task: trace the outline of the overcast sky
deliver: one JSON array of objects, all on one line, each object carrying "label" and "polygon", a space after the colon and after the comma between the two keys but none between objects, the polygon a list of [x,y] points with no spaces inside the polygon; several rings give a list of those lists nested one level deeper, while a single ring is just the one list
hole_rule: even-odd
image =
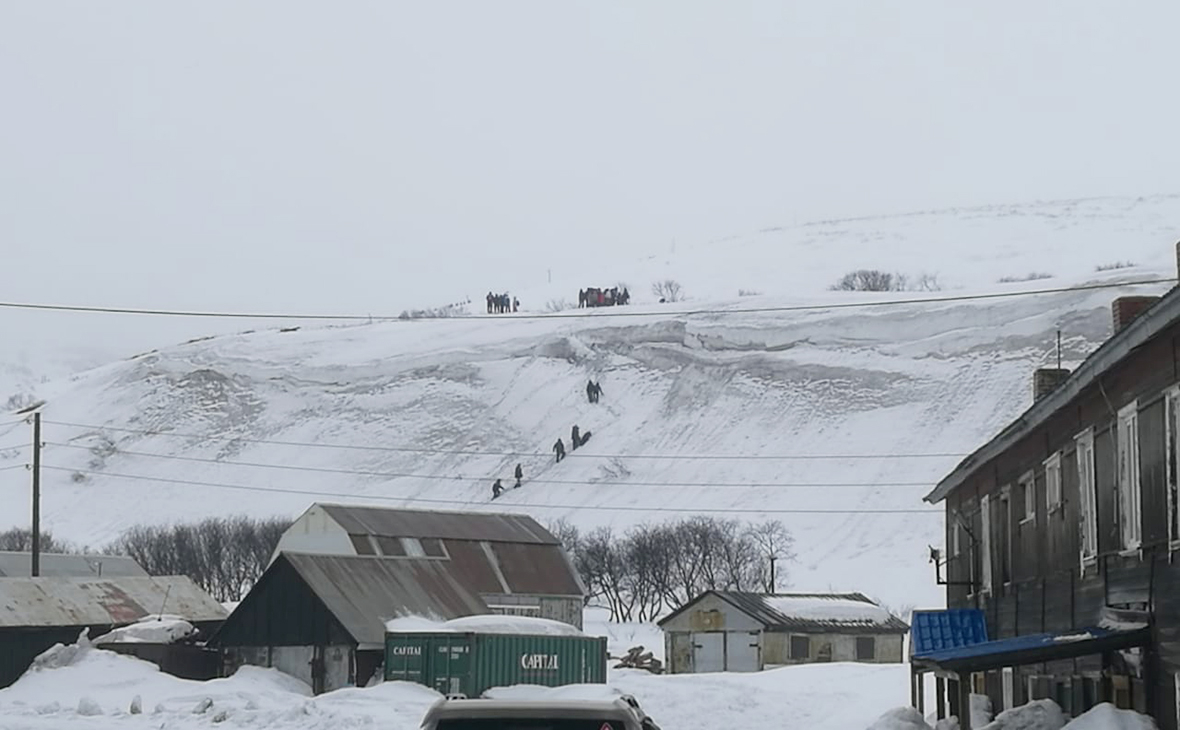
[{"label": "overcast sky", "polygon": [[[526,285],[581,249],[599,257],[634,257],[677,240],[696,241],[804,220],[1035,199],[1180,191],[1179,95],[1175,94],[1180,6],[1175,0],[952,3],[945,0],[666,1],[278,2],[66,2],[7,0],[0,7],[0,300],[215,309],[393,312]],[[8,335],[37,330],[40,338],[68,336],[52,319],[6,314],[0,321]],[[87,331],[141,326],[105,320]]]}]

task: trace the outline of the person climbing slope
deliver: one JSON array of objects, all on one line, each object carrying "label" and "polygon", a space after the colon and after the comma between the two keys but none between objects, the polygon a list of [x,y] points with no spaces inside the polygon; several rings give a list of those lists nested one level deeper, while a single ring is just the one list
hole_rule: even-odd
[{"label": "person climbing slope", "polygon": [[523,473],[522,465],[518,463],[515,468],[515,483],[514,488],[520,488],[522,483]]},{"label": "person climbing slope", "polygon": [[576,424],[572,426],[571,435],[571,450],[576,450],[581,443],[581,439],[579,433],[579,428]]},{"label": "person climbing slope", "polygon": [[564,458],[566,454],[564,445],[561,439],[559,437],[552,448],[556,455],[556,462],[559,463]]},{"label": "person climbing slope", "polygon": [[589,403],[595,403],[595,386],[593,380],[588,380],[586,388],[587,395]]},{"label": "person climbing slope", "polygon": [[496,499],[503,493],[504,489],[502,485],[501,479],[497,478],[492,486],[492,492],[493,494],[492,499]]}]

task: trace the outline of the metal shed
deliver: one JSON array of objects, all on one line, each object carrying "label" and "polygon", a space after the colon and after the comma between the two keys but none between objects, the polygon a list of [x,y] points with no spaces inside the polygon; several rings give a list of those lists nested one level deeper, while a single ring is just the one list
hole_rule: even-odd
[{"label": "metal shed", "polygon": [[225,651],[227,673],[244,664],[276,668],[307,683],[318,693],[366,684],[383,661],[386,620],[408,616],[427,616],[446,619],[489,612],[486,603],[457,576],[446,561],[400,560],[371,556],[314,555],[294,553],[280,554],[210,642]]},{"label": "metal shed", "polygon": [[84,630],[93,638],[114,628],[127,625],[151,615],[166,612],[184,617],[205,633],[217,628],[227,615],[225,609],[186,576],[160,576],[153,577],[67,578],[62,577],[16,578],[0,578],[0,687],[11,685],[27,670],[34,658],[57,643],[73,643]]},{"label": "metal shed", "polygon": [[760,671],[768,666],[806,663],[850,661],[872,663],[899,663],[903,661],[902,648],[908,625],[861,594],[765,594],[718,591],[708,591],[689,602],[658,623],[664,632],[669,671],[673,673],[738,672]]}]

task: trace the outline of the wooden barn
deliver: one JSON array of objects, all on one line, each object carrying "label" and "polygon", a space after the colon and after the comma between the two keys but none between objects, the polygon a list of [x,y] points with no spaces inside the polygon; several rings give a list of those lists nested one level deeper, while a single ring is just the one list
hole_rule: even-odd
[{"label": "wooden barn", "polygon": [[[1034,374],[1034,403],[1023,415],[965,459],[925,499],[945,505],[947,551],[932,556],[942,570],[949,609],[980,609],[986,622],[987,641],[918,651],[911,659],[915,673],[933,672],[939,679],[939,715],[958,714],[970,691],[987,693],[997,711],[1046,696],[1075,716],[1102,700],[1153,715],[1163,730],[1180,728],[1180,531],[1180,289],[1159,297],[1122,297],[1113,302],[1113,334],[1073,372],[1045,369]],[[921,691],[915,688],[915,704],[924,704]],[[949,692],[949,708],[940,698]]]},{"label": "wooden barn", "polygon": [[665,636],[665,652],[670,673],[745,672],[760,671],[767,667],[793,664],[834,662],[901,663],[907,624],[861,594],[767,594],[708,590],[658,622]]}]

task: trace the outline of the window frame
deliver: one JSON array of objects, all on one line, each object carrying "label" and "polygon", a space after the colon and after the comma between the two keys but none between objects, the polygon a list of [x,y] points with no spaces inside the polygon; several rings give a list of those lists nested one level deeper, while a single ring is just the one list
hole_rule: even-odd
[{"label": "window frame", "polygon": [[[855,656],[857,661],[877,661],[876,648],[876,636],[859,636],[855,638]],[[862,654],[862,642],[868,642],[869,651],[867,656]]]},{"label": "window frame", "polygon": [[1076,456],[1075,460],[1078,473],[1079,503],[1079,557],[1082,570],[1088,565],[1096,562],[1098,549],[1097,494],[1095,453],[1094,448],[1094,432],[1091,426],[1075,436]]},{"label": "window frame", "polygon": [[991,495],[983,495],[980,500],[981,520],[981,569],[982,574],[980,592],[986,595],[991,594],[993,586],[992,561],[991,547],[992,543]]},{"label": "window frame", "polygon": [[1168,540],[1171,547],[1180,547],[1180,386],[1174,386],[1165,393],[1166,477],[1165,487],[1168,515]]},{"label": "window frame", "polygon": [[1142,545],[1142,490],[1138,417],[1138,401],[1134,401],[1117,411],[1116,454],[1118,496],[1117,503],[1119,508],[1118,521],[1121,547],[1123,552],[1128,554],[1138,552]]},{"label": "window frame", "polygon": [[1047,514],[1052,514],[1063,509],[1063,477],[1061,464],[1062,460],[1062,452],[1056,452],[1044,461],[1046,488],[1046,506]]},{"label": "window frame", "polygon": [[1022,508],[1022,515],[1019,524],[1023,525],[1036,522],[1036,486],[1035,475],[1033,471],[1029,471],[1022,476],[1017,482],[1023,503]]},{"label": "window frame", "polygon": [[[811,660],[811,636],[800,634],[790,634],[788,638],[788,658],[793,661],[807,661]],[[806,649],[805,655],[801,656],[796,652],[796,641],[804,642]]]}]

